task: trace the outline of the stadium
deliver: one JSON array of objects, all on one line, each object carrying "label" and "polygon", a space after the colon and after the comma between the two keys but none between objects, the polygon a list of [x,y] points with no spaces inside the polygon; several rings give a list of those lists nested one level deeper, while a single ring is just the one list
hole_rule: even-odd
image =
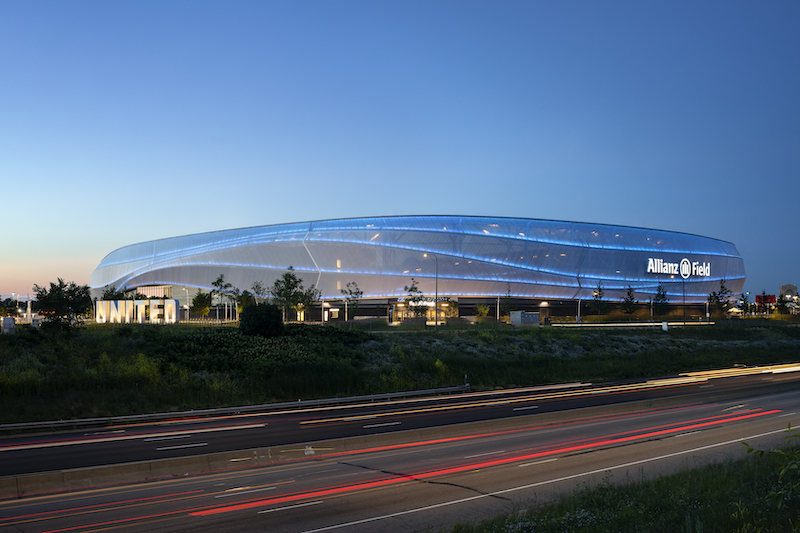
[{"label": "stadium", "polygon": [[107,255],[92,274],[90,285],[96,297],[107,287],[178,299],[182,307],[188,305],[198,289],[209,290],[220,275],[239,290],[250,290],[256,281],[269,288],[291,265],[307,287],[313,284],[320,293],[321,305],[306,318],[319,320],[325,310],[324,319],[335,319],[348,283],[355,283],[363,293],[358,312],[364,316],[399,317],[413,279],[427,299],[457,303],[461,315],[472,314],[479,303],[499,307],[500,298],[513,300],[518,308],[580,316],[580,304],[592,300],[600,287],[605,301],[623,301],[630,286],[639,302],[652,301],[660,285],[672,303],[704,304],[711,292],[719,290],[721,279],[737,298],[745,282],[744,262],[733,243],[696,235],[660,230],[611,225],[518,218],[471,216],[390,216],[382,217],[337,219],[233,229],[154,240],[122,247]]}]

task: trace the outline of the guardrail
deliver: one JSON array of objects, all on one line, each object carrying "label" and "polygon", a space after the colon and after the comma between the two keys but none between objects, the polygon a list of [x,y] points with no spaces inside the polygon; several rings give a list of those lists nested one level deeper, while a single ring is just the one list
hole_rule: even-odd
[{"label": "guardrail", "polygon": [[144,422],[159,422],[178,419],[212,417],[256,412],[265,410],[278,411],[296,408],[303,408],[342,405],[355,403],[385,401],[414,397],[431,396],[461,392],[467,392],[471,389],[469,383],[458,386],[412,391],[315,400],[298,400],[294,402],[286,402],[246,406],[194,410],[175,412],[109,417],[18,423],[0,424],[0,432],[52,429],[76,428],[86,428]]}]

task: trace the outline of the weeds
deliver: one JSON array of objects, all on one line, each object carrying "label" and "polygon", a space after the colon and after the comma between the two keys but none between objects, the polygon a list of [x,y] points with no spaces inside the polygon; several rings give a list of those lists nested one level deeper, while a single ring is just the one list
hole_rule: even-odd
[{"label": "weeds", "polygon": [[288,325],[283,336],[269,339],[241,334],[235,327],[121,326],[90,329],[72,334],[48,334],[21,326],[16,334],[0,336],[0,422],[8,422],[131,414],[156,411],[265,403],[276,401],[378,393],[459,385],[466,375],[474,390],[578,381],[599,381],[662,376],[686,371],[725,367],[738,363],[749,365],[796,361],[800,355],[800,338],[795,338],[795,328],[707,328],[666,334],[657,329],[632,332],[563,330],[555,328],[508,329],[478,328],[465,330],[405,332],[376,335],[360,329]]},{"label": "weeds", "polygon": [[[554,504],[507,516],[501,516],[475,524],[457,524],[451,529],[452,533],[512,532],[516,533],[605,532],[637,532],[660,533],[736,532],[745,533],[798,531],[800,506],[796,493],[789,499],[788,492],[797,479],[798,471],[790,465],[796,464],[797,448],[793,442],[789,447],[767,453],[756,453],[741,460],[715,464],[639,483],[612,483],[610,477],[596,487],[581,486],[571,495],[562,498]],[[778,508],[772,494],[782,493],[786,496]],[[796,440],[798,435],[790,429],[787,440]],[[794,476],[789,482],[789,472]]]}]

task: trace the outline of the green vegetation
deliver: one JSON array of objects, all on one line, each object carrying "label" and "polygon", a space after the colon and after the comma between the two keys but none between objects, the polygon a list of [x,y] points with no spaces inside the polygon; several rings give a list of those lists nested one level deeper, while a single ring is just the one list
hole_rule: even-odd
[{"label": "green vegetation", "polygon": [[252,304],[245,307],[242,312],[240,318],[239,331],[245,335],[258,335],[265,338],[280,337],[283,333],[283,325],[280,308],[271,304],[264,304],[260,305]]},{"label": "green vegetation", "polygon": [[797,446],[798,433],[790,429],[786,435],[787,448],[766,453],[761,452],[738,461],[729,461],[637,483],[613,483],[611,477],[596,487],[581,486],[572,494],[559,499],[553,504],[510,515],[501,516],[475,524],[455,524],[450,533],[482,533],[495,532],[536,533],[589,532],[597,533],[625,531],[654,533],[695,532],[791,532],[800,530],[800,472],[797,468],[800,452]]},{"label": "green vegetation", "polygon": [[59,277],[57,283],[50,282],[49,287],[34,285],[33,289],[36,295],[36,309],[45,316],[45,327],[48,329],[69,331],[82,325],[83,319],[92,309],[92,301],[89,286],[80,286],[72,282],[67,283]]},{"label": "green vegetation", "polygon": [[464,384],[465,374],[474,390],[578,381],[601,381],[669,375],[695,370],[796,361],[800,360],[800,327],[721,328],[715,327],[638,331],[542,328],[520,329],[483,327],[438,331],[414,331],[376,334],[357,328],[289,324],[282,335],[271,338],[243,334],[238,328],[140,325],[87,328],[76,332],[41,332],[21,326],[15,334],[0,336],[0,422],[9,422],[107,416],[367,394]]}]

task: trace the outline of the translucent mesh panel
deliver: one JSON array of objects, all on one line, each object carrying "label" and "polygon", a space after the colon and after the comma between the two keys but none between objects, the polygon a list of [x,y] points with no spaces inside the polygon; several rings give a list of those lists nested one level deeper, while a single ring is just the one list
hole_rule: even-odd
[{"label": "translucent mesh panel", "polygon": [[[453,295],[490,295],[506,291],[509,282],[519,296],[540,297],[585,298],[600,281],[614,298],[629,286],[651,295],[660,281],[673,293],[678,285],[698,301],[704,301],[710,291],[716,290],[722,278],[735,293],[743,286],[745,275],[744,264],[733,244],[694,235],[639,228],[580,223],[497,217],[426,216],[420,217],[377,217],[320,221],[229,230],[164,239],[127,246],[110,253],[93,272],[91,286],[98,289],[111,284],[128,287],[153,283],[205,287],[222,273],[241,290],[256,281],[270,284],[291,264],[308,284],[317,282],[325,297],[339,297],[342,282],[362,280],[361,290],[373,297],[396,297],[413,276],[427,287],[437,279]],[[677,263],[684,259],[711,266],[711,276],[683,278],[647,271],[649,260]]]}]

